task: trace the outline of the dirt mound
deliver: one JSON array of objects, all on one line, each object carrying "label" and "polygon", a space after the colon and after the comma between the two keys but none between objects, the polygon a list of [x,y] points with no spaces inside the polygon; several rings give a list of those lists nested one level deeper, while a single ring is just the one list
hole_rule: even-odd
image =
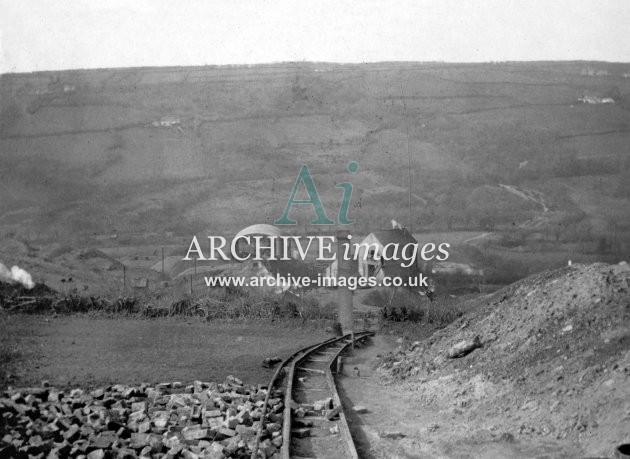
[{"label": "dirt mound", "polygon": [[[496,293],[468,314],[434,335],[424,343],[416,343],[383,364],[383,374],[394,380],[405,380],[404,385],[414,389],[422,400],[456,416],[465,414],[496,433],[517,436],[533,436],[574,442],[578,451],[587,454],[609,454],[614,445],[629,440],[630,411],[630,268],[625,262],[617,265],[576,265],[532,276]],[[464,349],[469,342],[470,352],[459,358],[449,358],[449,351]],[[480,342],[481,347],[471,345]]]}]

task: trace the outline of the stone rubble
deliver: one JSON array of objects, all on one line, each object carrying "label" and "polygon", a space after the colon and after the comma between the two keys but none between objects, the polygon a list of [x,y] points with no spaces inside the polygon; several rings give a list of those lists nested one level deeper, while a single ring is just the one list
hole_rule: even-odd
[{"label": "stone rubble", "polygon": [[[9,389],[0,395],[0,457],[35,458],[61,458],[66,457],[86,459],[126,458],[249,458],[254,447],[267,392],[266,387],[248,386],[235,377],[229,376],[224,383],[195,381],[186,386],[179,382],[132,386],[119,384],[90,391],[75,389],[64,391],[49,387]],[[264,458],[278,457],[282,444],[283,392],[274,390],[269,401],[257,456]]]}]

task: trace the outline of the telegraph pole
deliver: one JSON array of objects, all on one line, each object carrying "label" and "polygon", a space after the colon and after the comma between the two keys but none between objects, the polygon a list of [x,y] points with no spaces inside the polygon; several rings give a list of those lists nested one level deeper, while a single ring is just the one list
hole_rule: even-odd
[{"label": "telegraph pole", "polygon": [[[194,278],[195,282],[197,278],[197,260],[198,259],[194,258]],[[193,293],[193,283],[191,278],[191,296]]]},{"label": "telegraph pole", "polygon": [[409,133],[409,125],[406,119],[406,106],[403,89],[401,84],[401,99],[403,106],[403,121],[406,125],[407,146],[408,166],[408,210],[409,228],[410,234],[413,234],[412,207],[412,165],[410,148]]},{"label": "telegraph pole", "polygon": [[164,254],[164,248],[163,246],[161,251],[162,257],[162,282],[166,281],[165,280],[165,271]]},{"label": "telegraph pole", "polygon": [[348,230],[339,230],[337,233],[337,242],[338,246],[337,253],[337,262],[338,264],[337,279],[344,278],[345,287],[337,287],[338,301],[338,316],[342,329],[342,334],[353,333],[354,320],[353,319],[353,293],[348,287],[348,279],[352,274],[352,260],[346,260],[343,255],[345,252],[345,246],[350,243],[351,237]]}]

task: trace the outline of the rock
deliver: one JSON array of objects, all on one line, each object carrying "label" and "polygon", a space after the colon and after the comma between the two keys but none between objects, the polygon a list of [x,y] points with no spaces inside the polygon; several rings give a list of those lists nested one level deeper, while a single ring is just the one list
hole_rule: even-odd
[{"label": "rock", "polygon": [[72,443],[73,442],[77,440],[80,436],[80,427],[76,424],[72,424],[70,428],[68,429],[64,435],[64,437],[67,441]]},{"label": "rock", "polygon": [[236,436],[236,431],[234,430],[223,427],[221,427],[216,430],[217,439],[222,439],[231,438]]},{"label": "rock", "polygon": [[131,411],[134,412],[142,411],[146,411],[147,407],[147,406],[146,402],[135,402],[131,404]]},{"label": "rock", "polygon": [[149,421],[145,421],[138,424],[138,432],[143,433],[149,432],[151,429],[151,422]]},{"label": "rock", "polygon": [[256,430],[251,427],[250,427],[243,425],[237,425],[235,429],[236,433],[240,435],[244,438],[256,435]]},{"label": "rock", "polygon": [[238,419],[234,417],[233,418],[229,418],[224,420],[223,422],[223,426],[229,429],[235,429],[237,425],[239,425]]},{"label": "rock", "polygon": [[282,428],[281,424],[272,422],[265,424],[266,431],[273,433],[274,432],[278,432],[282,430]]},{"label": "rock", "polygon": [[249,425],[247,426],[252,425],[253,421],[252,417],[249,410],[245,409],[238,413],[236,417],[238,420],[240,424]]},{"label": "rock", "polygon": [[109,449],[118,438],[115,432],[107,431],[102,433],[98,436],[92,441],[92,446],[99,449]]},{"label": "rock", "polygon": [[166,414],[161,414],[157,416],[152,420],[154,426],[159,429],[161,429],[166,428],[168,424],[170,421],[170,416]]},{"label": "rock", "polygon": [[338,416],[343,410],[344,409],[340,406],[338,406],[334,408],[333,409],[326,412],[325,417],[327,420],[331,420]]},{"label": "rock", "polygon": [[136,458],[136,454],[134,450],[129,448],[122,448],[118,449],[117,454],[115,457],[118,459],[134,459]]},{"label": "rock", "polygon": [[472,340],[464,340],[459,342],[450,348],[447,354],[450,359],[463,357],[467,355],[476,349],[482,347],[482,344],[478,335]]},{"label": "rock", "polygon": [[130,439],[130,447],[134,449],[140,449],[146,446],[148,446],[149,440],[149,434],[145,433],[132,433]]},{"label": "rock", "polygon": [[316,411],[321,411],[326,409],[330,409],[332,406],[332,398],[326,398],[328,399],[319,400],[313,403],[313,410]]},{"label": "rock", "polygon": [[90,394],[94,399],[98,400],[102,400],[105,394],[105,391],[102,389],[95,389],[95,390],[90,393]]},{"label": "rock", "polygon": [[163,447],[163,437],[157,434],[150,434],[149,438],[148,439],[148,447],[149,445],[151,453],[156,453],[161,452],[161,451]]},{"label": "rock", "polygon": [[269,368],[274,366],[283,360],[278,357],[273,357],[271,358],[265,358],[262,363],[262,366],[266,368]]},{"label": "rock", "polygon": [[138,423],[142,421],[147,417],[145,412],[143,411],[139,411],[135,412],[132,412],[129,416],[129,421],[132,422]]},{"label": "rock", "polygon": [[87,459],[102,459],[105,457],[105,453],[103,449],[98,449],[91,452],[87,455]]},{"label": "rock", "polygon": [[259,452],[262,451],[263,453],[263,457],[272,457],[277,451],[276,447],[272,444],[270,439],[265,439],[267,440],[262,441],[259,446]]},{"label": "rock", "polygon": [[521,406],[521,410],[532,411],[536,411],[538,408],[538,402],[535,400],[528,400]]},{"label": "rock", "polygon": [[228,383],[236,385],[241,386],[243,385],[243,381],[231,375],[228,375],[226,379],[226,380]]},{"label": "rock", "polygon": [[208,437],[208,429],[201,428],[198,424],[195,426],[188,426],[181,430],[181,434],[185,440],[199,440]]},{"label": "rock", "polygon": [[204,459],[221,459],[225,457],[223,453],[223,447],[219,443],[213,442],[210,446],[204,449],[203,455]]}]

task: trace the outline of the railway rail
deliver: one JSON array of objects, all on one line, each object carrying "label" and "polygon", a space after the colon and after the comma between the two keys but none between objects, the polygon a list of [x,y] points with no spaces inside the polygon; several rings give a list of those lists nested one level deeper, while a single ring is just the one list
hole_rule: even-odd
[{"label": "railway rail", "polygon": [[349,458],[358,459],[358,455],[354,444],[335,384],[333,374],[342,353],[351,346],[356,345],[375,333],[368,331],[362,331],[330,339],[318,344],[298,350],[282,362],[270,380],[260,425],[252,455],[252,459],[258,458],[258,448],[262,434],[265,428],[265,417],[270,395],[282,385],[284,389],[284,403],[281,458]]}]

